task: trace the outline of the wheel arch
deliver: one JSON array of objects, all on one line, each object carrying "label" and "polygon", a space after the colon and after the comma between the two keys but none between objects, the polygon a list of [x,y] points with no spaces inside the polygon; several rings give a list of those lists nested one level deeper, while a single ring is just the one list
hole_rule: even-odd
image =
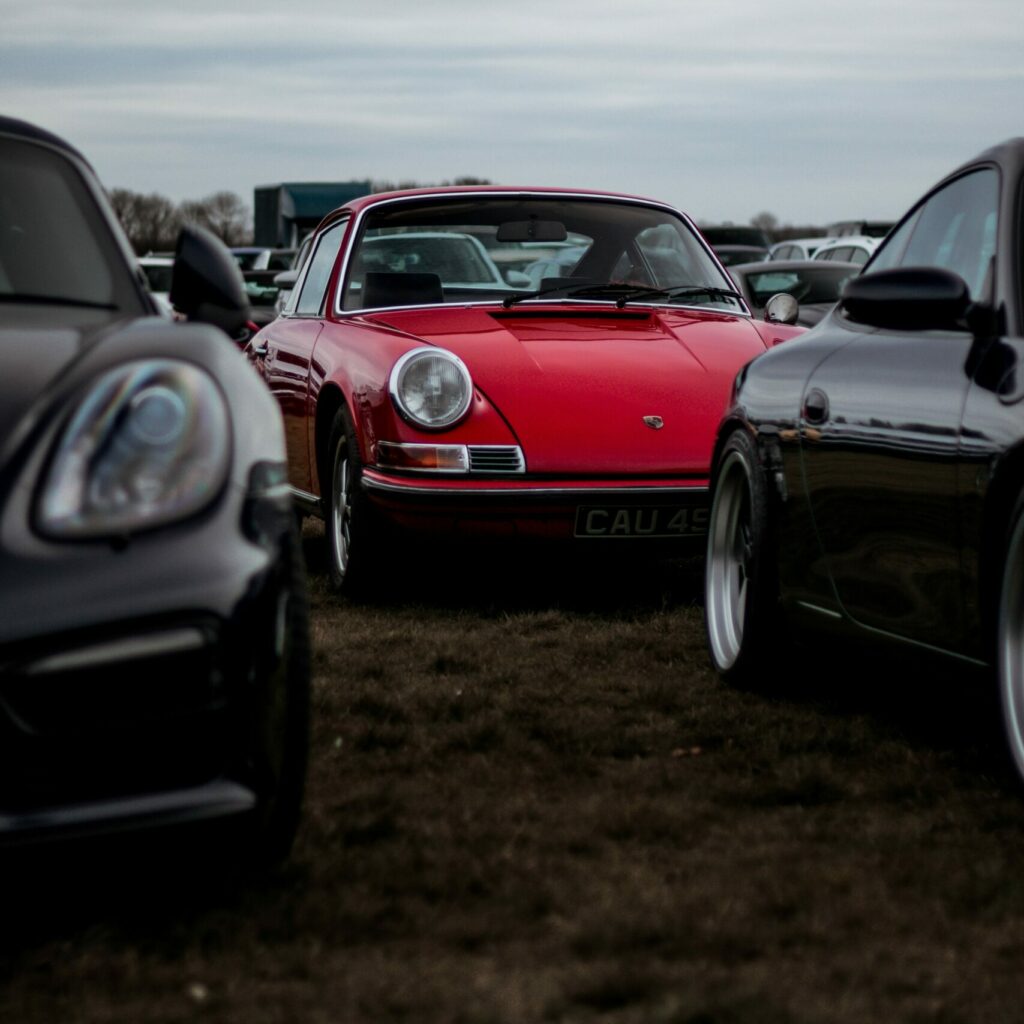
[{"label": "wheel arch", "polygon": [[985,638],[984,653],[990,657],[994,654],[998,628],[999,600],[1005,566],[1006,545],[1014,516],[1024,502],[1024,442],[1001,456],[991,475],[981,518],[978,575],[979,611]]},{"label": "wheel arch", "polygon": [[757,441],[751,426],[745,419],[738,415],[733,414],[728,416],[720,423],[711,456],[709,480],[710,488],[712,492],[718,475],[722,452],[730,436],[738,430],[745,430]]},{"label": "wheel arch", "polygon": [[360,445],[360,451],[363,451],[363,446],[350,401],[336,382],[327,381],[321,389],[317,399],[314,423],[314,437],[315,465],[317,476],[317,485],[322,496],[323,490],[322,481],[329,479],[331,474],[329,445],[332,426],[339,410],[346,409],[354,425]]},{"label": "wheel arch", "polygon": [[[728,415],[720,424],[712,454],[710,468],[709,491],[713,493],[718,474],[722,452],[730,437],[738,431],[747,433],[754,445],[760,466],[766,470],[769,462],[764,440],[752,423],[739,412]],[[770,474],[766,472],[766,481],[773,500],[776,495],[774,484]]]}]

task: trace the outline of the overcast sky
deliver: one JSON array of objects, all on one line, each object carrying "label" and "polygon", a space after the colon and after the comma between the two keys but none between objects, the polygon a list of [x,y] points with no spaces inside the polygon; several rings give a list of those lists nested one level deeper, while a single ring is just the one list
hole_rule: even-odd
[{"label": "overcast sky", "polygon": [[602,0],[510,0],[505,4],[459,0],[251,0],[247,4],[204,0],[0,0],[0,112],[32,121],[66,137],[89,157],[106,186],[161,193],[177,202],[231,189],[251,206],[253,186],[288,181],[442,179],[471,174],[504,184],[604,188],[662,198],[704,221],[746,222],[759,211],[772,211],[782,223],[818,223],[857,217],[894,218],[941,175],[989,145],[1024,132],[1024,7],[1019,0]]}]

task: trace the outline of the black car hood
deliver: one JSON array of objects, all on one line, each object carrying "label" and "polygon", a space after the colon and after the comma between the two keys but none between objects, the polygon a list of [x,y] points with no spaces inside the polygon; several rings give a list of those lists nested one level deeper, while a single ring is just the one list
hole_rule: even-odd
[{"label": "black car hood", "polygon": [[124,326],[125,321],[111,322],[109,313],[91,318],[78,311],[74,317],[55,315],[53,307],[19,307],[16,311],[9,307],[0,307],[0,438],[0,449],[6,454],[17,438],[30,424],[23,421],[44,393],[59,385],[71,372],[74,365],[102,339]]}]

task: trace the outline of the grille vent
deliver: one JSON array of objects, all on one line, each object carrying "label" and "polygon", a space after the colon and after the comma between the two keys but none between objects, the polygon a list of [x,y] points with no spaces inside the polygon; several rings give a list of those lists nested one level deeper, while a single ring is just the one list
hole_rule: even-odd
[{"label": "grille vent", "polygon": [[491,473],[525,473],[525,462],[521,448],[517,446],[475,446],[469,445],[470,470],[474,472]]}]

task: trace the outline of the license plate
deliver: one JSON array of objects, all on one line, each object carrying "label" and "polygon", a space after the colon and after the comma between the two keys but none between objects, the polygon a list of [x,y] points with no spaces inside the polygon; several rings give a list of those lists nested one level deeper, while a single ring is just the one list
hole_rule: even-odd
[{"label": "license plate", "polygon": [[577,506],[574,536],[582,538],[623,538],[627,539],[683,537],[707,534],[709,511],[706,507],[655,506],[588,506]]}]

